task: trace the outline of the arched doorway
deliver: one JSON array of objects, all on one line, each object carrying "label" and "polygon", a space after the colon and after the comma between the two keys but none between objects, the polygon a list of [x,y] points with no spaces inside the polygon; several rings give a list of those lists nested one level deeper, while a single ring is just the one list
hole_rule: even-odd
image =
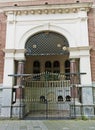
[{"label": "arched doorway", "polygon": [[69,44],[66,38],[62,35],[58,33],[49,31],[42,31],[44,32],[40,32],[34,35],[29,37],[25,45],[26,51],[27,49],[26,55],[34,55],[32,56],[41,55],[60,55],[67,54],[67,51],[64,51],[64,46],[69,47]]},{"label": "arched doorway", "polygon": [[[32,36],[30,36],[26,42],[25,46],[26,52],[26,65],[25,72],[27,73],[31,73],[38,72],[36,73],[40,72],[39,73],[47,71],[52,72],[59,72],[63,73],[65,72],[64,68],[64,64],[60,66],[61,61],[65,62],[65,61],[69,59],[69,51],[65,50],[66,47],[69,47],[69,44],[67,39],[62,35],[58,33],[50,31],[44,31],[37,33]],[[40,64],[38,68],[36,65],[35,68],[33,64],[35,63],[35,62]],[[27,67],[28,65],[28,69]]]},{"label": "arched doorway", "polygon": [[[70,95],[70,83],[69,79],[65,77],[67,75],[64,75],[67,66],[65,65],[66,61],[69,61],[69,52],[64,48],[69,47],[69,45],[68,40],[62,35],[58,33],[51,31],[43,31],[38,33],[37,33],[32,36],[30,36],[26,42],[25,46],[26,52],[25,73],[31,74],[32,72],[32,76],[28,79],[26,81],[25,90],[26,112],[31,114],[28,114],[33,118],[44,118],[42,117],[49,118],[60,118],[69,117],[70,111],[69,106],[70,108],[69,103],[66,102],[66,100],[59,101],[58,98],[61,94],[63,98],[65,100],[66,95]],[[69,63],[68,70],[70,70],[70,65]]]}]

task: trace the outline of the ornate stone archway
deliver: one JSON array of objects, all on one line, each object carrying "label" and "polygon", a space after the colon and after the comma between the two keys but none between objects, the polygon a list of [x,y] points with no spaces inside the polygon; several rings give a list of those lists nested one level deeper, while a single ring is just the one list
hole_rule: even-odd
[{"label": "ornate stone archway", "polygon": [[19,48],[20,49],[24,49],[25,47],[26,42],[29,37],[34,35],[35,34],[39,32],[46,31],[52,31],[56,33],[60,33],[59,34],[64,36],[68,41],[70,47],[75,46],[76,46],[75,43],[74,39],[70,33],[68,32],[69,31],[64,28],[62,28],[59,26],[51,24],[47,23],[49,24],[45,24],[37,26],[36,27],[29,30],[22,36],[19,42],[19,46],[18,44]]},{"label": "ornate stone archway", "polygon": [[[26,42],[25,47],[26,51],[25,56],[26,56],[25,69],[25,73],[34,73],[33,64],[35,61],[39,61],[40,65],[40,69],[39,71],[35,71],[36,73],[39,72],[51,71],[52,72],[59,72],[64,73],[65,69],[64,71],[64,63],[66,59],[69,59],[69,51],[64,49],[69,47],[69,43],[66,37],[60,34],[53,31],[42,31],[40,32],[39,32],[31,36],[30,36]],[[47,58],[51,63],[52,65],[51,70],[46,69],[45,64],[47,62]],[[60,63],[60,68],[55,70],[53,66],[53,64],[56,60],[57,61]],[[27,68],[28,65],[28,70]],[[31,67],[32,65],[32,69]]]}]

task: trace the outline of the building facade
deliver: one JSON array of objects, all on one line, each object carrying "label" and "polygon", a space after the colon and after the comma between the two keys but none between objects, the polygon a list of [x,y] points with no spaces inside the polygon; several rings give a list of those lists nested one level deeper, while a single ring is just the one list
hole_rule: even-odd
[{"label": "building facade", "polygon": [[[1,31],[0,40],[0,60],[1,64],[0,65],[0,81],[1,85],[0,90],[0,96],[1,102],[0,108],[1,112],[0,117],[22,117],[31,112],[32,110],[37,112],[40,111],[51,111],[58,110],[62,116],[62,111],[64,110],[63,118],[66,113],[66,110],[68,110],[67,116],[71,117],[75,116],[79,117],[83,115],[90,117],[95,117],[95,67],[94,68],[95,60],[95,46],[94,44],[95,40],[94,33],[95,29],[94,27],[95,21],[94,14],[95,8],[95,4],[94,0],[78,0],[80,1],[72,0],[55,0],[30,0],[5,0],[5,2],[0,0],[0,27]],[[30,83],[30,81],[32,85],[26,85]],[[46,75],[49,78],[45,78]],[[46,89],[46,83],[48,84]],[[53,114],[54,118],[56,116]]]}]

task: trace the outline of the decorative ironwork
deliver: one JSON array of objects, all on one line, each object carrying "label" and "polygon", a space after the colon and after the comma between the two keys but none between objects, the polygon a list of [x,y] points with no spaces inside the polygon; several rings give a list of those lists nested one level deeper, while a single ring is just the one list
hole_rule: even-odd
[{"label": "decorative ironwork", "polygon": [[64,50],[64,47],[69,47],[68,41],[67,40],[64,36],[54,32],[45,31],[47,32],[41,32],[34,35],[30,37],[27,41],[25,45],[26,51],[26,55],[60,55],[67,54],[70,53],[66,50]]},{"label": "decorative ironwork", "polygon": [[[23,102],[24,106],[24,116],[25,114],[27,115],[28,113],[28,118],[33,119],[55,119],[72,118],[76,118],[76,111],[79,110],[79,114],[81,114],[81,112],[80,105],[77,109],[75,102],[76,102],[75,98],[76,100],[77,98],[78,104],[82,102],[80,100],[81,92],[79,96],[80,87],[76,86],[76,84],[74,84],[74,82],[71,84],[70,80],[65,80],[65,75],[69,75],[73,77],[77,75],[85,74],[87,73],[74,73],[62,74],[45,72],[44,73],[34,74],[12,74],[8,76],[20,77],[22,80],[20,87],[21,88],[22,88],[24,84],[24,99],[20,98],[20,105],[19,107],[20,111],[22,110],[21,105]],[[13,103],[12,109],[13,111],[16,106],[15,107]],[[21,113],[19,113],[20,117],[21,120]],[[22,91],[21,90],[20,95],[22,95]],[[56,79],[54,78],[56,75],[57,77]],[[52,79],[51,76],[53,76],[53,77]]]},{"label": "decorative ironwork", "polygon": [[[25,93],[24,97],[25,107],[26,105],[25,110],[26,114],[28,114],[27,118],[34,119],[54,119],[69,118],[70,116],[70,101],[67,102],[65,97],[67,96],[65,95],[70,95],[70,81],[62,80],[48,80],[48,78],[44,78],[47,80],[39,80],[41,81],[35,80],[37,81],[28,79],[25,80],[25,90],[24,88]],[[63,101],[62,99],[58,100],[58,96],[60,96],[60,94],[63,98]],[[31,77],[32,79],[34,78],[32,77]],[[42,74],[41,76],[43,77]],[[45,74],[44,76],[46,76]]]}]

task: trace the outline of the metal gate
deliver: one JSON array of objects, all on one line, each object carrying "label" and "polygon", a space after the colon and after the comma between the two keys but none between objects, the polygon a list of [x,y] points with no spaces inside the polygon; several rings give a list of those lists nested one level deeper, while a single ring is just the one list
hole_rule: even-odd
[{"label": "metal gate", "polygon": [[65,80],[65,76],[60,74],[50,73],[43,73],[39,74],[33,74],[31,77],[27,77],[25,80],[25,89],[24,96],[25,108],[25,112],[28,118],[35,119],[56,119],[69,118],[70,116],[70,111],[71,97],[71,91],[70,80]]}]

